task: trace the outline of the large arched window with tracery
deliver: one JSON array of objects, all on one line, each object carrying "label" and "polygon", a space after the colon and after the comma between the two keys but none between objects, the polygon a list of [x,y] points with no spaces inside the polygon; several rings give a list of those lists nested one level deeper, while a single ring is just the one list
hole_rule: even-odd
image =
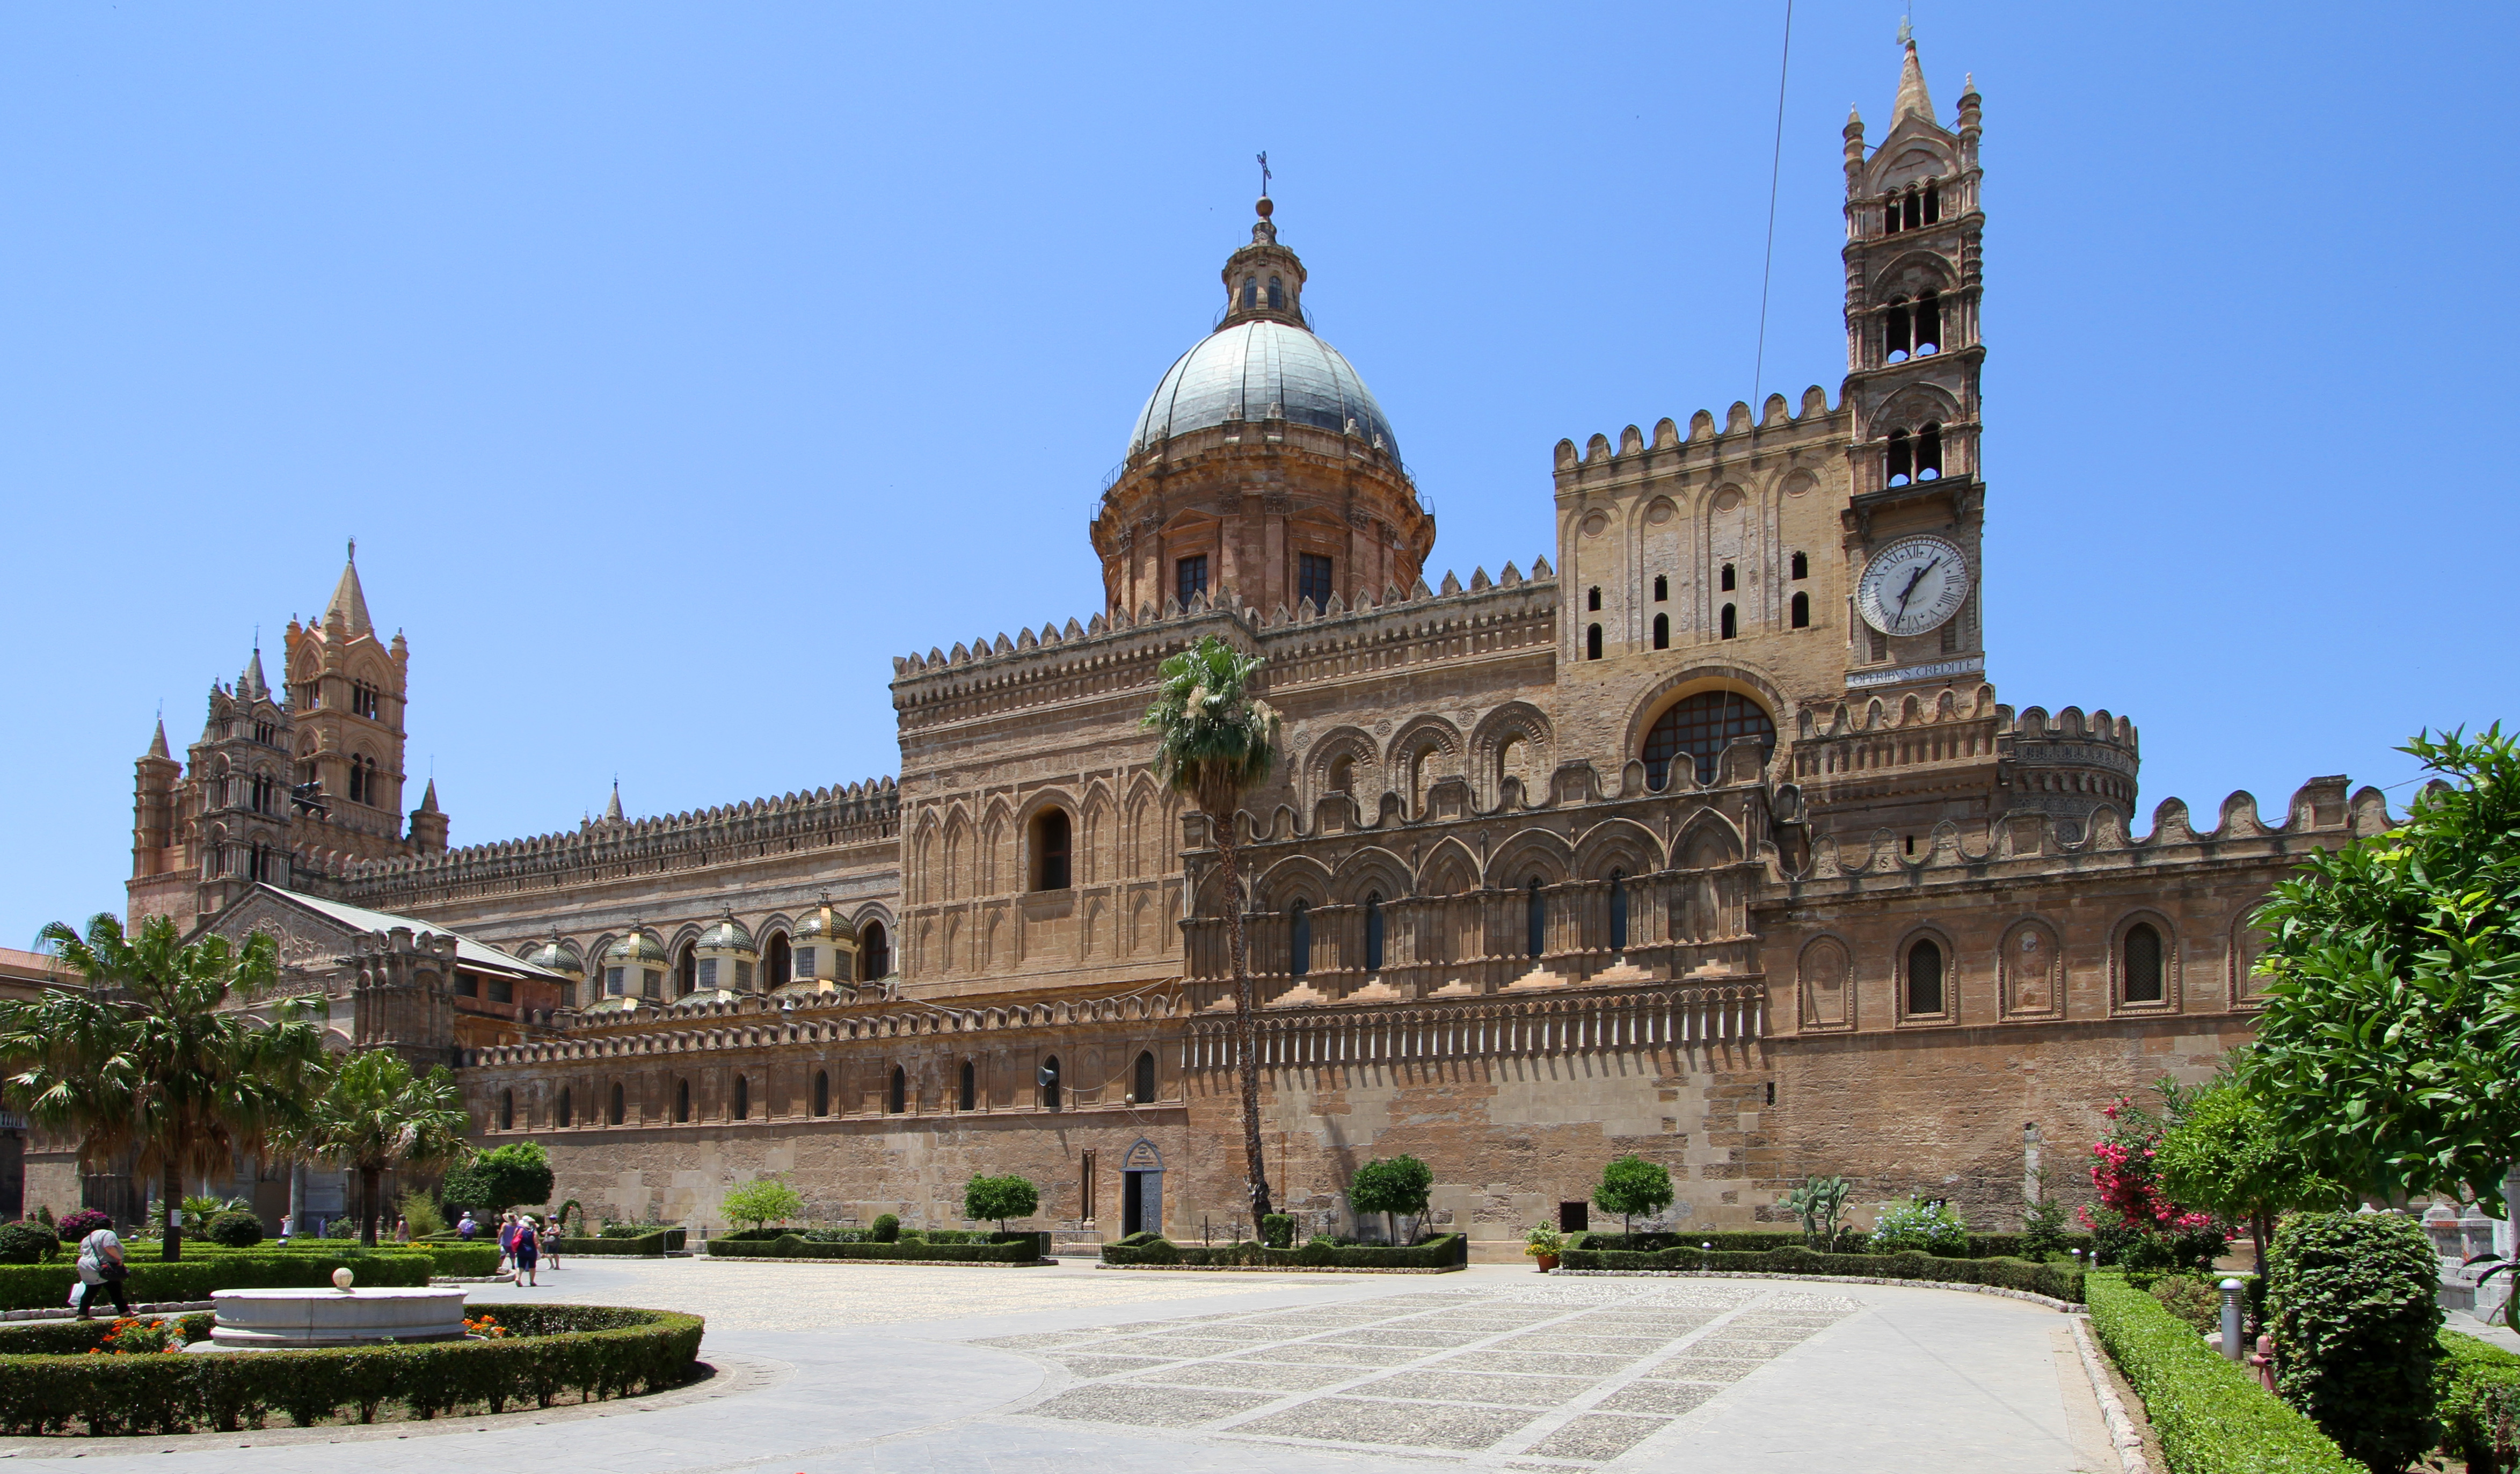
[{"label": "large arched window with tracery", "polygon": [[1718,757],[1731,742],[1746,737],[1759,741],[1762,763],[1774,750],[1777,732],[1769,715],[1755,701],[1736,692],[1720,690],[1697,693],[1681,701],[1663,713],[1648,731],[1641,753],[1650,788],[1662,788],[1673,763],[1685,754],[1691,760],[1699,783],[1713,782]]}]

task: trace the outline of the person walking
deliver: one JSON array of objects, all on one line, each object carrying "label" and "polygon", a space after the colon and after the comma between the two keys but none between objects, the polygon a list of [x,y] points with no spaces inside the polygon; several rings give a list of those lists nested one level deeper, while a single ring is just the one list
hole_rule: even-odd
[{"label": "person walking", "polygon": [[543,1225],[540,1248],[550,1267],[557,1269],[560,1266],[559,1258],[560,1244],[562,1236],[561,1220],[556,1218]]},{"label": "person walking", "polygon": [[123,1286],[129,1272],[121,1241],[110,1225],[95,1229],[80,1241],[76,1268],[81,1283],[75,1305],[77,1319],[90,1319],[90,1301],[99,1285],[108,1290],[122,1316],[131,1316],[132,1311]]},{"label": "person walking", "polygon": [[518,1281],[529,1287],[539,1287],[535,1277],[539,1257],[539,1226],[531,1215],[521,1217],[516,1227],[514,1236],[513,1257]]},{"label": "person walking", "polygon": [[478,1227],[470,1211],[465,1210],[456,1230],[460,1239],[466,1242],[473,1241],[478,1231]]},{"label": "person walking", "polygon": [[512,1210],[502,1215],[498,1230],[498,1241],[502,1256],[497,1273],[513,1273],[515,1267],[516,1242],[518,1229],[518,1215]]}]

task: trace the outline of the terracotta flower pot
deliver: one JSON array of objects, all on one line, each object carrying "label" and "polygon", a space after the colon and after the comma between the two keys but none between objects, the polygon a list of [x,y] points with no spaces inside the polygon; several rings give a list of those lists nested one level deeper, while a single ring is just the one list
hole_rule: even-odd
[{"label": "terracotta flower pot", "polygon": [[1559,1262],[1559,1256],[1555,1254],[1541,1254],[1534,1256],[1540,1271],[1547,1272],[1553,1269]]}]

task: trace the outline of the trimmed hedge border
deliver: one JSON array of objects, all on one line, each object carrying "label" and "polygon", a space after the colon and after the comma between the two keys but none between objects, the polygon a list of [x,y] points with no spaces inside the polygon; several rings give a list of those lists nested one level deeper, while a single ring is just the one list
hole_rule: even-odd
[{"label": "trimmed hedge border", "polygon": [[555,1252],[561,1255],[662,1258],[669,1253],[685,1250],[688,1230],[678,1227],[635,1237],[601,1236],[562,1237]]},{"label": "trimmed hedge border", "polygon": [[1589,1269],[1570,1270],[1560,1267],[1548,1273],[1594,1277],[1645,1277],[1753,1279],[1815,1283],[1862,1284],[1945,1290],[2015,1299],[2078,1316],[2088,1310],[2083,1303],[2002,1286],[1946,1279],[1908,1279],[1872,1276],[1723,1270],[1610,1270]]},{"label": "trimmed hedge border", "polygon": [[2115,1274],[2093,1273],[2088,1282],[2092,1329],[2139,1398],[2161,1444],[2169,1474],[2368,1474],[2310,1420],[2264,1388],[2247,1368],[2211,1351],[2194,1329]]},{"label": "trimmed hedge border", "polygon": [[[1594,1252],[1656,1252],[1673,1248],[1696,1248],[1709,1243],[1717,1253],[1761,1253],[1809,1247],[1807,1237],[1799,1231],[1760,1230],[1719,1230],[1694,1233],[1672,1231],[1625,1235],[1614,1231],[1595,1229],[1569,1234],[1564,1249]],[[1967,1236],[1966,1253],[1933,1256],[1958,1259],[2020,1258],[2025,1235],[2014,1233],[1971,1233]],[[2092,1236],[2088,1233],[2063,1234],[2061,1248],[2083,1248],[2087,1257],[2092,1249]],[[1869,1235],[1847,1228],[1838,1235],[1837,1243],[1864,1243]],[[1632,1238],[1649,1241],[1643,1250],[1630,1248],[1616,1241]]]},{"label": "trimmed hedge border", "polygon": [[1182,1246],[1160,1238],[1102,1245],[1101,1267],[1114,1268],[1215,1270],[1386,1272],[1451,1272],[1467,1267],[1468,1238],[1454,1232],[1412,1246],[1308,1244],[1290,1249],[1271,1249],[1253,1241],[1220,1246]]},{"label": "trimmed hedge border", "polygon": [[[132,1301],[198,1301],[220,1289],[260,1288],[313,1288],[330,1286],[335,1268],[350,1267],[362,1287],[422,1287],[435,1271],[435,1259],[425,1253],[395,1252],[314,1254],[290,1251],[267,1255],[230,1250],[170,1262],[133,1257],[124,1289]],[[52,1264],[0,1266],[0,1309],[48,1309],[67,1308],[70,1286],[78,1280],[74,1261],[58,1261]]]},{"label": "trimmed hedge border", "polygon": [[2083,1300],[2083,1271],[2075,1267],[2008,1259],[1983,1260],[1942,1258],[1915,1252],[1889,1256],[1826,1255],[1796,1247],[1778,1248],[1765,1253],[1708,1252],[1688,1246],[1652,1252],[1576,1249],[1563,1252],[1557,1271],[1719,1271],[1806,1278],[1827,1276],[1866,1280],[1965,1284],[2002,1288],[2079,1305]]},{"label": "trimmed hedge border", "polygon": [[[490,1308],[511,1337],[413,1345],[203,1355],[91,1356],[111,1322],[72,1322],[0,1328],[0,1430],[19,1435],[65,1434],[76,1420],[89,1436],[261,1428],[278,1411],[302,1428],[349,1410],[367,1424],[391,1404],[424,1420],[479,1405],[495,1414],[512,1406],[548,1406],[567,1392],[585,1403],[659,1391],[687,1382],[705,1328],[702,1318],[671,1312],[565,1305],[515,1305]],[[188,1341],[208,1335],[210,1315],[182,1317]]]},{"label": "trimmed hedge border", "polygon": [[2520,1357],[2496,1345],[2445,1328],[2437,1336],[2444,1354],[2436,1374],[2436,1413],[2444,1426],[2443,1448],[2461,1456],[2477,1474],[2501,1467],[2495,1450],[2495,1424],[2499,1416],[2520,1415]]},{"label": "trimmed hedge border", "polygon": [[743,1259],[808,1259],[893,1263],[960,1264],[1024,1267],[1057,1263],[1049,1257],[1051,1234],[1029,1232],[1010,1235],[1005,1241],[981,1244],[879,1243],[875,1242],[832,1243],[812,1241],[791,1232],[769,1239],[713,1238],[706,1242],[711,1258]]}]

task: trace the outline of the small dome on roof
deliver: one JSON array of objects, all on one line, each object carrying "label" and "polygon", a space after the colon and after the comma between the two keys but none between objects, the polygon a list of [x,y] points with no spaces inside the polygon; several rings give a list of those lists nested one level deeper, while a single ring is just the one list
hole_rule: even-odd
[{"label": "small dome on roof", "polygon": [[688,1009],[711,1003],[739,1003],[744,995],[739,992],[723,989],[702,989],[676,999],[669,1007],[677,1010]]},{"label": "small dome on roof", "polygon": [[561,939],[556,936],[530,949],[524,954],[522,960],[529,965],[553,972],[582,977],[585,970],[574,954],[562,944]]},{"label": "small dome on roof", "polygon": [[[854,942],[853,930],[835,914],[818,908],[807,911],[790,932],[791,942],[798,944],[831,940]],[[830,915],[830,925],[827,933],[825,917]]]},{"label": "small dome on roof", "polygon": [[702,949],[728,949],[747,951],[755,949],[754,940],[748,930],[729,912],[707,928],[698,940],[696,945]]},{"label": "small dome on roof", "polygon": [[580,1014],[629,1013],[641,1006],[643,1000],[637,996],[607,996],[599,999],[580,1010]]},{"label": "small dome on roof", "polygon": [[610,944],[603,956],[607,964],[627,965],[661,964],[667,959],[663,945],[643,931],[634,931]]}]

